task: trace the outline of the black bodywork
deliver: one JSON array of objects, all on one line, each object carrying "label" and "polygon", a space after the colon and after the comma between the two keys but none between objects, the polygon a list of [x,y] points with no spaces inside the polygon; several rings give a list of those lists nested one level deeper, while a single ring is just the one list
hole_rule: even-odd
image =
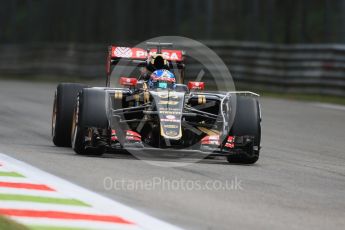
[{"label": "black bodywork", "polygon": [[[249,154],[260,149],[259,143],[255,143],[255,135],[245,135],[237,136],[231,132],[236,110],[236,99],[237,95],[259,96],[250,92],[206,92],[195,90],[191,90],[183,83],[184,69],[184,62],[179,62],[175,65],[180,72],[181,78],[175,89],[149,89],[145,81],[138,76],[139,80],[135,86],[118,87],[114,88],[110,87],[111,66],[119,63],[120,59],[112,59],[109,54],[107,69],[108,74],[106,87],[91,88],[95,91],[104,91],[104,100],[95,103],[105,105],[106,127],[88,126],[87,137],[85,137],[85,148],[102,148],[103,152],[115,152],[121,149],[139,149],[143,150],[160,149],[167,149],[178,152],[196,152],[208,155],[227,155],[244,153]],[[140,135],[140,138],[128,139],[128,130],[133,131]],[[211,141],[203,141],[205,137],[215,137],[219,137],[218,145]],[[143,67],[147,63],[143,61],[133,63],[138,67]],[[229,147],[228,137],[231,137],[231,147]],[[133,64],[132,60],[128,60],[127,64]]]}]

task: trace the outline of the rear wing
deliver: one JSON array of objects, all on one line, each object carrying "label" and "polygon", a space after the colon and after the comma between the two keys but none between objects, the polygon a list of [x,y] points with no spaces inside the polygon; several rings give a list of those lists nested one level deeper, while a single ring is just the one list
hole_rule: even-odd
[{"label": "rear wing", "polygon": [[[113,60],[124,58],[136,60],[146,60],[150,55],[155,54],[157,53],[157,49],[153,49],[145,50],[141,48],[135,48],[137,47],[132,48],[126,47],[112,46],[110,47],[112,61]],[[174,61],[179,62],[183,61],[183,52],[180,50],[162,49],[160,53],[164,56],[164,58],[170,61]]]},{"label": "rear wing", "polygon": [[108,83],[111,72],[111,66],[116,65],[120,62],[124,64],[132,64],[138,66],[146,66],[146,61],[148,57],[154,54],[158,53],[162,54],[165,59],[174,63],[175,63],[178,69],[184,69],[184,55],[185,57],[184,51],[180,50],[170,49],[162,49],[161,47],[173,45],[169,43],[147,43],[147,45],[155,46],[158,48],[152,48],[146,49],[135,47],[125,47],[112,45],[108,47],[108,53],[106,66],[107,80]]}]

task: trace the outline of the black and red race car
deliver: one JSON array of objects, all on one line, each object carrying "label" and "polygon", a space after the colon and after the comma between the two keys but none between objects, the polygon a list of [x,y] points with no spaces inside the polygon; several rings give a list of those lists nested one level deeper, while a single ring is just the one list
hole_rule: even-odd
[{"label": "black and red race car", "polygon": [[[122,150],[141,152],[167,152],[187,155],[200,154],[206,156],[226,156],[229,162],[249,164],[255,163],[259,157],[261,133],[261,113],[257,94],[250,92],[207,92],[204,82],[189,82],[184,85],[185,63],[185,54],[182,50],[163,49],[171,44],[156,43],[154,48],[148,49],[110,46],[107,61],[107,78],[105,87],[89,87],[83,84],[67,83],[58,84],[55,94],[52,121],[52,138],[55,146],[71,146],[77,154],[85,155],[90,154],[101,154],[109,152],[115,153]],[[148,80],[155,68],[152,58],[160,59],[160,63],[166,63],[165,68],[173,69],[179,73],[180,78],[179,82],[174,82],[173,87],[169,87],[170,81],[166,78],[157,79],[155,86],[149,85]],[[112,74],[112,67],[124,64],[146,69],[145,74],[141,73],[136,77],[125,77]],[[119,82],[122,87],[111,87],[113,81]]]}]

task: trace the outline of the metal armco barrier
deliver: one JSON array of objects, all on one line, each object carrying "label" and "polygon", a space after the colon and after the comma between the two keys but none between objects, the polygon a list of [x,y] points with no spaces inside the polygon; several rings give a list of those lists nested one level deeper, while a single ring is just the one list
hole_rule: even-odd
[{"label": "metal armco barrier", "polygon": [[[204,43],[214,50],[221,57],[228,67],[236,83],[249,90],[259,89],[283,92],[313,93],[329,95],[345,96],[345,45],[333,44],[311,45],[277,45],[261,43],[243,42],[205,41]],[[101,77],[105,76],[105,62],[107,46],[95,44],[46,44],[0,45],[0,76],[21,75],[33,75],[56,76]],[[196,63],[187,60],[186,78],[194,78],[200,70],[201,66]],[[209,78],[205,75],[205,81],[212,83]]]}]

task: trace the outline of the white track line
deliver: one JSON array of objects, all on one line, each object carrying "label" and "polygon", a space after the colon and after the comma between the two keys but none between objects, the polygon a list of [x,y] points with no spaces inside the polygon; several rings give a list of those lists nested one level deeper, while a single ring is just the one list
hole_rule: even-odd
[{"label": "white track line", "polygon": [[59,204],[45,203],[22,201],[10,201],[2,200],[1,203],[0,208],[5,209],[22,209],[26,210],[45,211],[50,211],[67,212],[84,214],[101,215],[108,215],[108,213],[106,212],[95,209],[93,207],[81,206],[73,205]]},{"label": "white track line", "polygon": [[0,163],[5,163],[14,171],[20,173],[34,181],[37,181],[50,187],[61,193],[65,194],[70,197],[72,196],[81,201],[91,205],[94,209],[98,210],[102,213],[107,213],[107,215],[115,215],[135,223],[135,225],[141,229],[147,229],[174,230],[181,229],[177,227],[138,211],[118,202],[105,197],[67,181],[63,179],[43,171],[28,164],[10,157],[4,154],[0,153]]},{"label": "white track line", "polygon": [[46,191],[32,190],[25,189],[11,188],[0,187],[0,194],[5,194],[22,195],[37,196],[41,197],[60,198],[73,199],[73,197],[64,195],[64,194],[57,192]]},{"label": "white track line", "polygon": [[21,177],[12,177],[4,176],[0,176],[0,181],[2,182],[6,182],[23,183],[27,183],[40,184],[36,182],[38,181],[36,181],[30,180],[29,178]]}]

